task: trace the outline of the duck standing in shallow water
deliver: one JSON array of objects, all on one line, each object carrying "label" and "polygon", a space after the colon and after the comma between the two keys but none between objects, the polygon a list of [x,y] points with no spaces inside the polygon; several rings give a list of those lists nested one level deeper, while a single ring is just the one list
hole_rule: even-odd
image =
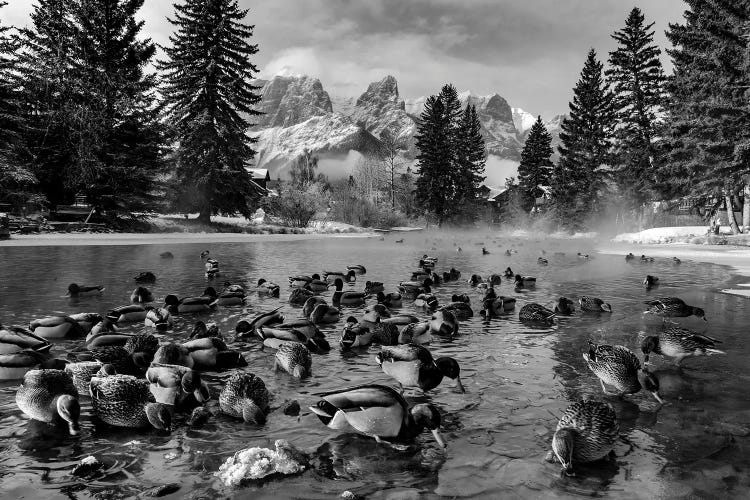
[{"label": "duck standing in shallow water", "polygon": [[[589,353],[583,353],[583,357],[591,370],[599,379],[603,392],[608,395],[616,395],[621,397],[627,394],[633,394],[638,392],[643,388],[650,392],[659,403],[664,403],[659,394],[659,381],[653,374],[641,368],[640,361],[634,353],[624,346],[615,346],[603,344],[599,345],[589,341]],[[607,390],[605,384],[613,387],[618,391],[613,393]]]},{"label": "duck standing in shallow water", "polygon": [[376,360],[384,373],[392,377],[403,387],[418,387],[423,391],[428,391],[438,386],[445,376],[456,381],[456,386],[461,392],[465,392],[460,377],[460,366],[454,358],[448,357],[433,358],[429,350],[421,345],[413,344],[389,346],[382,347],[380,352],[376,356]]},{"label": "duck standing in shallow water", "polygon": [[74,385],[70,375],[62,370],[32,370],[26,373],[22,384],[16,392],[16,402],[20,410],[29,417],[39,421],[51,423],[61,419],[68,423],[70,435],[77,435],[80,431],[79,423],[80,411],[80,405],[78,399],[79,394]]},{"label": "duck standing in shallow water", "polygon": [[682,299],[675,297],[660,297],[653,300],[643,302],[649,306],[645,313],[653,314],[665,317],[686,317],[694,315],[706,321],[705,312],[702,308],[687,305]]},{"label": "duck standing in shallow water", "polygon": [[603,312],[607,312],[611,313],[612,311],[611,305],[598,298],[589,296],[581,296],[579,299],[579,304],[582,311],[589,312],[595,312],[599,313]]},{"label": "duck standing in shallow water", "polygon": [[430,429],[440,447],[445,448],[446,446],[439,432],[441,417],[439,411],[431,404],[419,404],[410,408],[402,396],[395,390],[386,386],[371,384],[323,394],[316,406],[310,408],[327,427],[336,430],[346,429],[350,426],[360,433],[373,437],[377,442],[382,442],[384,438],[411,439],[420,434],[424,428]]},{"label": "duck standing in shallow water", "polygon": [[648,365],[651,352],[674,360],[677,366],[680,366],[683,360],[688,357],[707,356],[726,353],[715,348],[715,344],[722,341],[679,327],[670,327],[656,335],[646,336],[641,343],[641,349],[644,355],[644,364]]},{"label": "duck standing in shallow water", "polygon": [[608,457],[613,451],[614,445],[619,436],[619,424],[613,407],[608,403],[591,400],[581,400],[568,407],[563,414],[558,423],[552,441],[552,448],[554,456],[562,465],[562,471],[567,474],[571,474],[574,463],[584,463],[593,462]]},{"label": "duck standing in shallow water", "polygon": [[262,379],[249,372],[233,372],[223,387],[219,396],[219,405],[222,412],[236,418],[242,418],[246,423],[265,424],[270,395]]},{"label": "duck standing in shallow water", "polygon": [[100,295],[105,289],[104,287],[99,285],[91,286],[79,285],[75,283],[71,283],[68,287],[66,295],[72,298],[76,298],[95,295]]}]

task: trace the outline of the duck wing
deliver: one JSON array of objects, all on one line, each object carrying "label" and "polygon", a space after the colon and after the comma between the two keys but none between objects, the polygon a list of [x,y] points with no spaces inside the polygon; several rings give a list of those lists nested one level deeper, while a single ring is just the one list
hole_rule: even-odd
[{"label": "duck wing", "polygon": [[405,410],[409,407],[403,397],[396,391],[390,387],[376,384],[368,384],[350,388],[343,390],[320,394],[325,401],[333,406],[337,409],[346,412],[355,412],[374,407],[391,407],[399,404]]},{"label": "duck wing", "polygon": [[387,362],[408,362],[417,361],[429,365],[433,364],[433,358],[429,350],[422,346],[415,344],[400,344],[402,345],[386,346],[382,347],[377,356],[378,360],[381,364]]}]

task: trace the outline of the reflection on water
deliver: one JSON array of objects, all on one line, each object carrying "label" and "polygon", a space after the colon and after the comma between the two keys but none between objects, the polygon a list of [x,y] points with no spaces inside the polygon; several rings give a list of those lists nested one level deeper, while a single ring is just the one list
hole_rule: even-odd
[{"label": "reflection on water", "polygon": [[[411,274],[423,252],[439,257],[438,272],[455,267],[467,278],[474,272],[485,276],[511,266],[515,272],[538,277],[537,288],[517,294],[505,279],[498,293],[518,298],[515,315],[484,321],[478,316],[462,323],[459,338],[435,340],[429,348],[438,356],[453,356],[460,362],[467,394],[460,394],[449,380],[427,395],[411,388],[405,392],[410,402],[432,401],[443,410],[448,451],[440,451],[428,433],[404,451],[381,446],[362,436],[329,431],[307,409],[319,393],[366,382],[391,383],[373,361],[376,348],[314,355],[312,378],[301,381],[273,371],[273,351],[252,340],[235,346],[245,351],[249,370],[261,376],[275,397],[267,424],[258,428],[218,414],[201,429],[187,429],[181,416],[171,435],[113,429],[91,421],[90,402],[82,397],[82,435],[73,439],[64,430],[28,420],[14,404],[16,382],[0,383],[0,489],[14,496],[57,498],[126,498],[158,484],[179,483],[182,489],[166,498],[228,496],[330,498],[348,490],[370,498],[453,496],[532,498],[562,498],[582,495],[615,498],[749,497],[749,461],[743,450],[750,434],[746,334],[747,300],[716,292],[729,278],[726,268],[687,262],[675,267],[667,258],[650,264],[626,263],[623,257],[600,255],[586,262],[575,255],[593,251],[582,243],[459,237],[463,252],[456,252],[451,236],[436,240],[407,234],[405,244],[394,244],[394,237],[253,243],[12,248],[0,248],[0,323],[22,325],[39,316],[105,310],[127,303],[137,273],[148,270],[159,276],[151,288],[157,298],[200,294],[207,284],[198,254],[207,247],[220,262],[224,279],[251,288],[260,277],[282,284],[282,299],[252,297],[246,306],[221,308],[213,314],[177,316],[174,329],[161,340],[185,340],[196,318],[215,322],[228,335],[239,320],[281,305],[290,320],[300,315],[300,308],[286,304],[288,275],[344,269],[347,264],[363,263],[368,273],[352,288],[362,290],[364,280],[384,281],[388,292]],[[575,477],[559,477],[559,467],[543,461],[558,417],[570,402],[584,396],[602,398],[600,385],[581,358],[589,340],[626,345],[636,351],[644,331],[658,331],[662,321],[642,316],[644,299],[673,294],[706,309],[708,324],[691,317],[680,323],[723,340],[728,355],[687,361],[679,370],[655,355],[653,365],[668,405],[660,408],[649,394],[607,399],[616,408],[623,436],[615,461],[579,468]],[[234,492],[224,489],[212,475],[233,452],[252,445],[273,448],[273,440],[284,438],[314,456],[312,468],[299,476],[275,479]],[[550,306],[561,296],[576,299],[583,294],[597,296],[612,304],[613,314],[564,316],[550,329],[519,324],[516,312],[528,301]],[[479,296],[463,279],[433,289],[443,303],[454,293],[468,293],[478,314]],[[86,480],[69,474],[81,458],[94,454],[104,463],[101,473]],[[105,285],[103,296],[75,299],[63,297],[68,283]],[[299,417],[286,416],[279,408],[290,399],[297,399],[303,409]],[[205,377],[216,394],[229,373],[211,373]],[[641,284],[646,273],[659,276],[661,285],[647,292]],[[54,351],[61,355],[81,341],[61,341]],[[333,345],[342,323],[323,328]],[[536,262],[543,248],[550,265],[543,267]],[[172,251],[174,259],[160,259],[160,252]],[[517,248],[518,254],[504,255],[505,248]],[[481,242],[492,252],[483,256]],[[403,311],[421,315],[406,305]],[[125,330],[143,330],[139,324]]]}]

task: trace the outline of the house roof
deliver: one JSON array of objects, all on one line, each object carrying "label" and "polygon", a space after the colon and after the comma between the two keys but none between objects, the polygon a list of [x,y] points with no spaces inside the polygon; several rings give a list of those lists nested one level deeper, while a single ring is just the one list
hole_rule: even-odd
[{"label": "house roof", "polygon": [[246,171],[251,174],[253,180],[263,180],[270,181],[270,175],[267,169],[255,168],[245,167]]},{"label": "house roof", "polygon": [[507,191],[507,188],[488,187],[489,191],[487,198],[488,201],[495,201],[497,197],[501,195]]}]

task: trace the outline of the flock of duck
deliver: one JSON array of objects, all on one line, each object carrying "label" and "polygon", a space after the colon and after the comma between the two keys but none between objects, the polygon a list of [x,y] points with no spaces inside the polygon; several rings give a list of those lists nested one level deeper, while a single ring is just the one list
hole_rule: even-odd
[{"label": "flock of duck", "polygon": [[[263,380],[249,371],[242,351],[230,348],[216,325],[196,321],[188,342],[166,342],[161,334],[173,327],[173,315],[183,315],[245,304],[250,293],[280,299],[282,286],[260,278],[252,291],[226,281],[220,291],[209,285],[200,296],[167,295],[159,306],[147,286],[157,280],[152,272],[138,274],[129,304],[113,308],[105,315],[87,313],[41,318],[30,322],[29,328],[0,326],[0,380],[24,379],[15,396],[20,411],[41,422],[64,422],[72,436],[80,432],[80,398],[90,398],[93,415],[110,426],[171,431],[176,413],[186,413],[188,425],[199,426],[212,416],[205,404],[212,396],[202,372],[233,370],[217,397],[220,412],[252,424],[263,424],[268,416],[271,397]],[[278,308],[238,321],[234,340],[256,340],[275,350],[274,370],[299,378],[309,377],[315,353],[326,352],[332,347],[318,327],[344,321],[338,343],[342,351],[379,344],[375,359],[381,371],[394,379],[396,386],[366,384],[322,394],[310,410],[331,430],[352,429],[393,446],[428,429],[441,447],[447,446],[440,433],[441,411],[430,402],[410,406],[402,394],[407,386],[427,393],[449,378],[457,390],[464,393],[459,362],[451,357],[434,357],[426,346],[433,336],[448,337],[458,335],[460,322],[474,316],[470,294],[454,294],[450,303],[440,304],[432,289],[444,283],[463,279],[460,271],[454,268],[437,273],[438,258],[423,255],[409,279],[399,283],[396,291],[388,291],[382,282],[366,281],[362,290],[353,289],[367,271],[363,265],[351,265],[341,272],[290,276],[288,302],[302,307],[302,318],[287,320]],[[647,370],[650,354],[658,354],[680,363],[687,357],[721,353],[718,340],[666,322],[660,334],[645,337],[640,346],[645,362],[626,346],[591,343],[582,357],[599,380],[604,394],[622,397],[645,389],[661,403],[658,378]],[[554,431],[549,459],[559,461],[568,474],[575,465],[608,457],[620,431],[612,405],[589,398],[575,403],[566,410]],[[520,275],[508,269],[486,277],[474,274],[465,281],[481,298],[479,315],[486,319],[514,314],[517,298],[497,293],[502,280],[512,280],[516,293],[536,287],[536,277]],[[550,326],[558,317],[574,315],[576,302],[561,296],[552,310],[533,301],[523,305],[518,312],[519,321]],[[645,302],[646,313],[666,318],[695,316],[706,320],[703,309],[687,304],[677,297],[659,297]],[[612,306],[598,297],[580,296],[577,303],[582,313],[611,314]],[[63,359],[52,356],[53,339],[81,338],[81,343]],[[72,298],[103,293],[104,287],[71,284],[66,291]],[[201,257],[206,278],[215,279],[221,275],[219,262],[203,251]],[[121,327],[140,321],[158,335],[124,333]],[[365,306],[361,317],[342,314],[348,308]],[[398,311],[405,303],[424,313],[419,316]],[[643,281],[647,289],[658,285],[658,278],[650,275]],[[538,265],[547,265],[547,259],[539,256]],[[323,295],[333,288],[329,303]],[[637,259],[630,253],[625,261]]]}]

